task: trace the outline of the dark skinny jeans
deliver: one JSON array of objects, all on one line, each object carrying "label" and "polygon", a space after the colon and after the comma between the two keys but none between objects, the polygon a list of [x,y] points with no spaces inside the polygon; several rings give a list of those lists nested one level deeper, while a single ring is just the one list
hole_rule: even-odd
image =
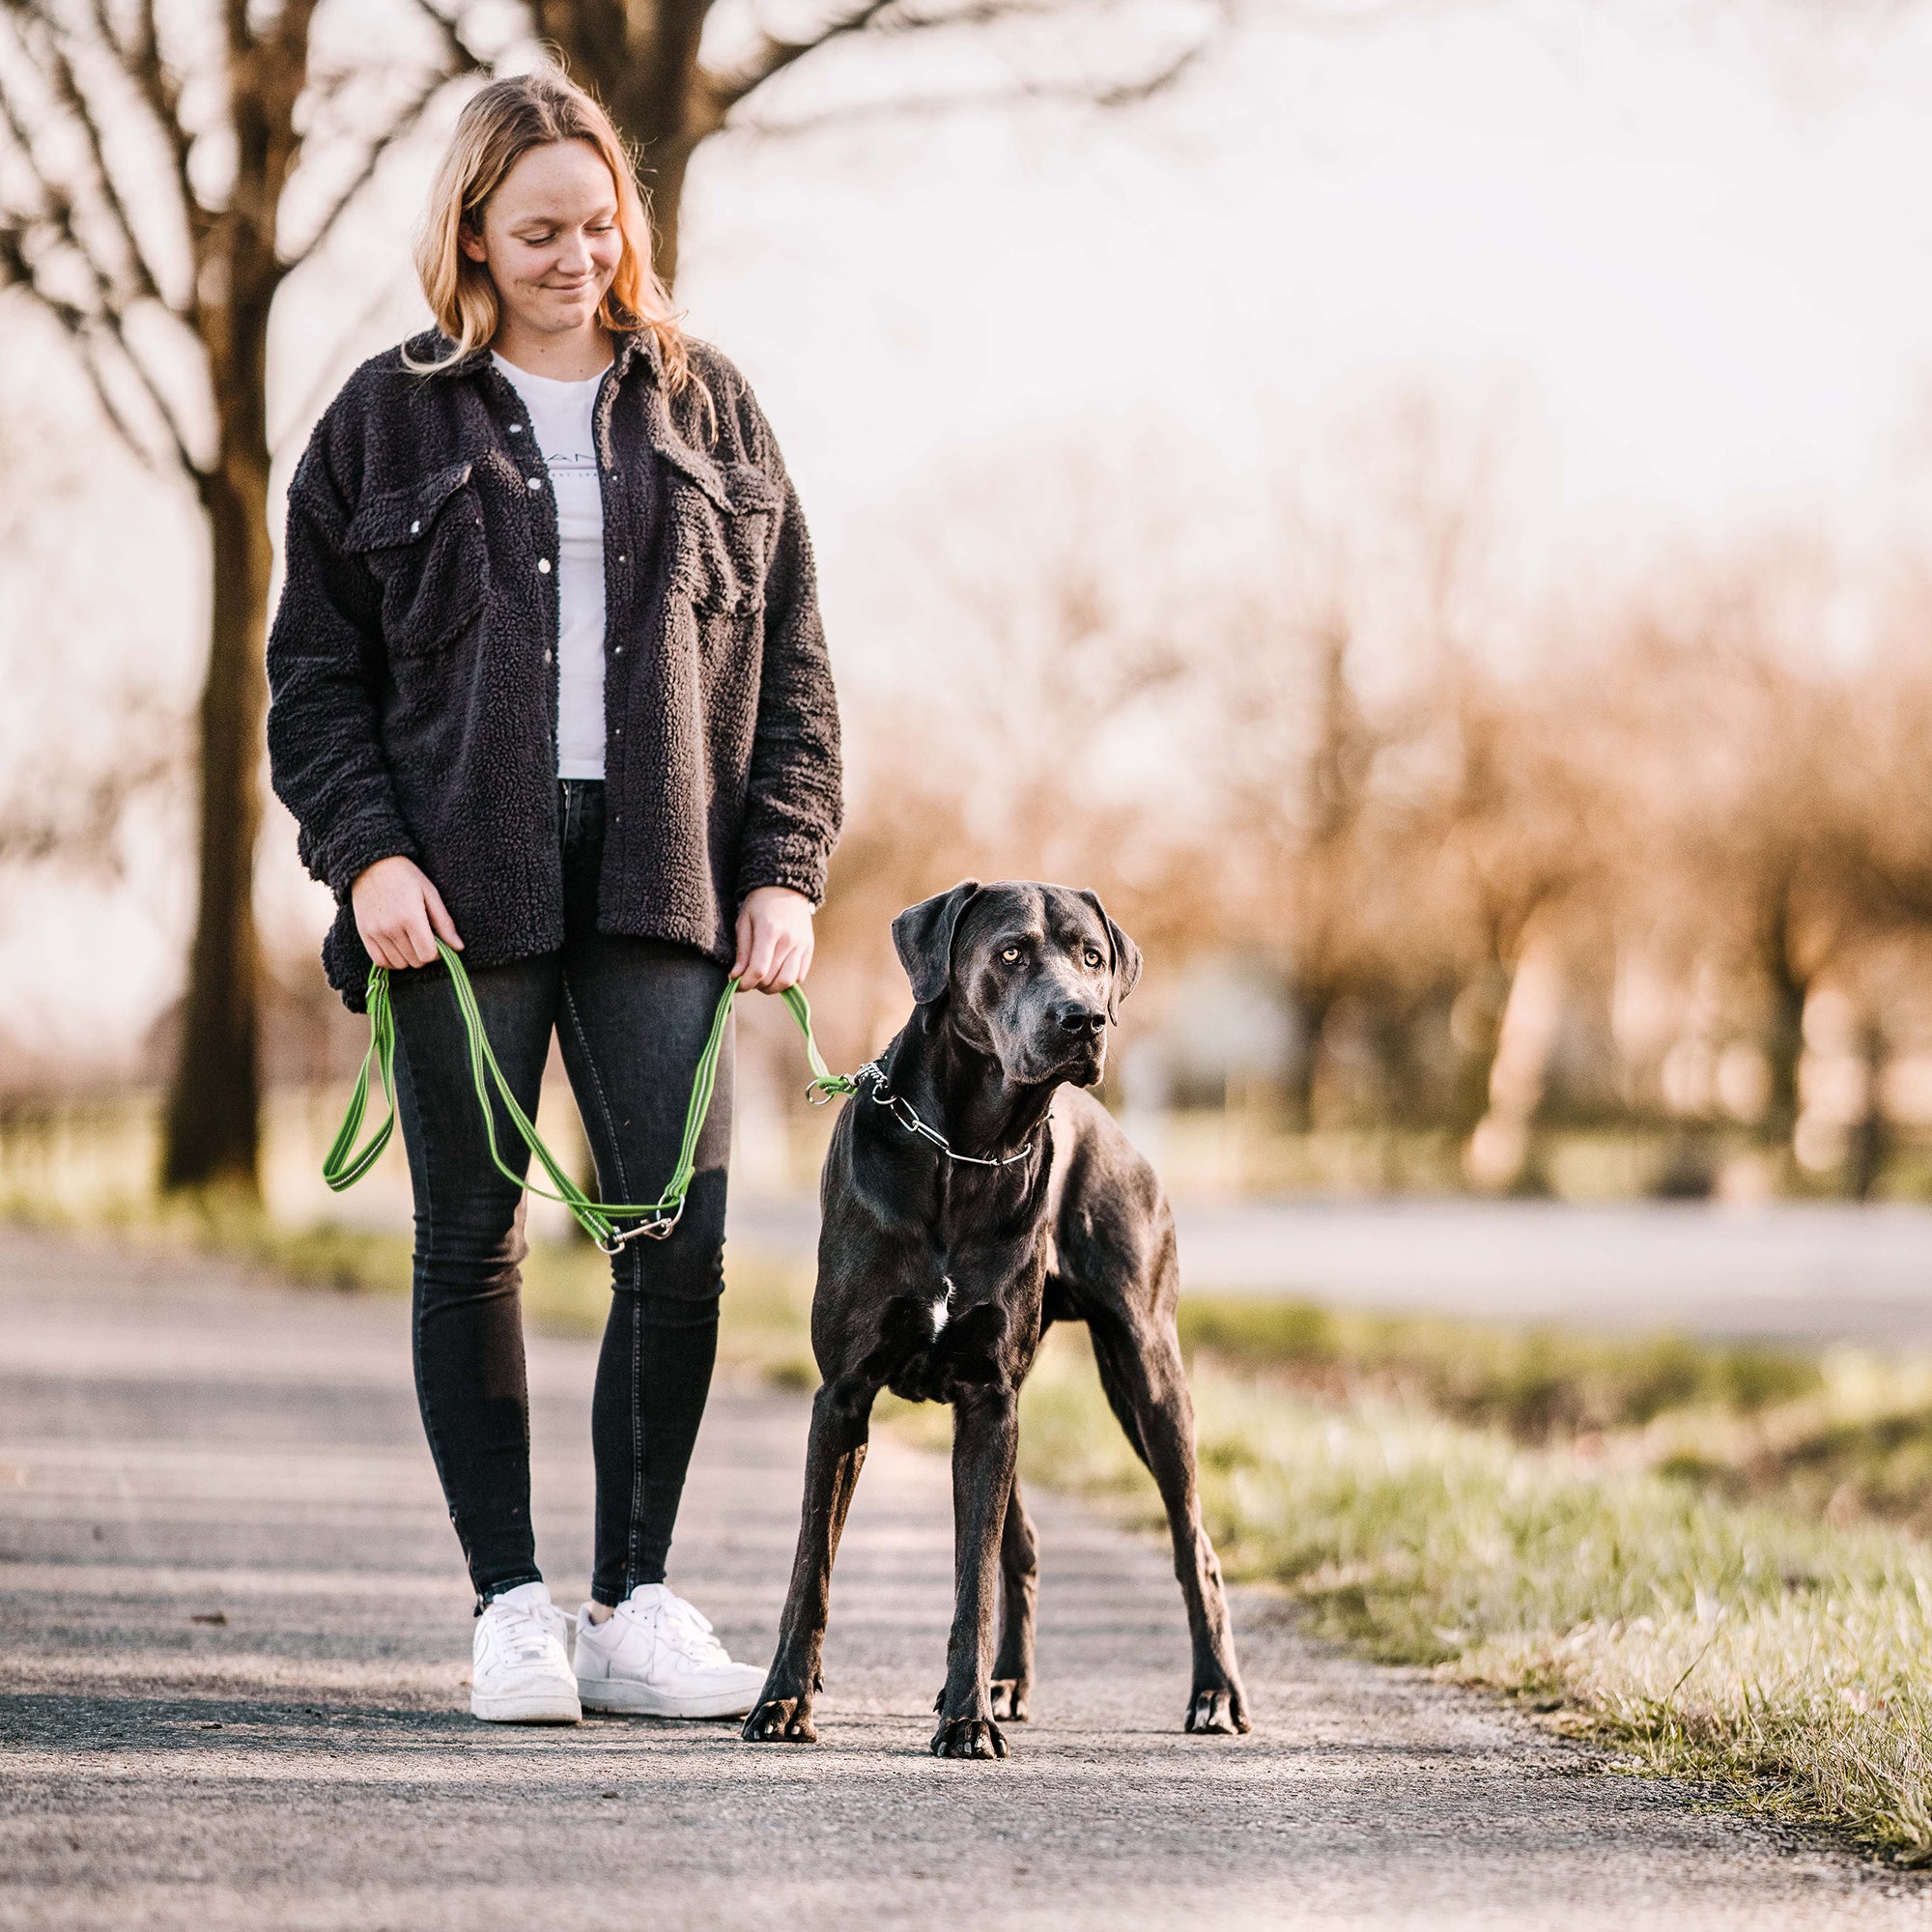
[{"label": "dark skinny jeans", "polygon": [[[455,995],[440,964],[392,978],[399,1113],[414,1189],[413,1349],[416,1384],[426,1434],[480,1603],[538,1577],[530,1513],[529,1423],[520,1303],[525,1198],[491,1163]],[[470,977],[489,1038],[520,1106],[533,1118],[554,1030],[593,1153],[601,1199],[655,1200],[674,1167],[693,1076],[726,975],[688,947],[597,933],[594,929],[604,808],[602,784],[569,780],[559,784],[566,901],[566,941],[559,952],[473,971]],[[591,1423],[596,1480],[594,1599],[614,1606],[639,1584],[662,1581],[679,1501],[715,1359],[732,1095],[732,1042],[727,1039],[682,1220],[668,1239],[631,1241],[613,1262],[613,1295],[595,1379]],[[527,1151],[496,1101],[497,1140],[507,1165],[525,1171]]]}]

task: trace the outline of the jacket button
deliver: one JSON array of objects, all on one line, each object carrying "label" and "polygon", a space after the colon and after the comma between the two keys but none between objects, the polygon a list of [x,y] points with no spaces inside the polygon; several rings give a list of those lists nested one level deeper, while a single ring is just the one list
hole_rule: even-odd
[{"label": "jacket button", "polygon": [[621,564],[627,563],[627,554],[620,553],[616,560]]},{"label": "jacket button", "polygon": [[547,648],[543,654],[543,662],[547,667],[553,662],[553,652]]},{"label": "jacket button", "polygon": [[523,427],[522,423],[514,422],[509,425],[509,432],[512,434],[520,433]]},{"label": "jacket button", "polygon": [[614,647],[613,655],[622,656],[626,647],[620,644]]},{"label": "jacket button", "polygon": [[622,725],[614,726],[612,733],[613,737],[621,738],[622,734]]},{"label": "jacket button", "polygon": [[534,493],[542,488],[542,481],[540,477],[533,476],[527,479],[527,489]]},{"label": "jacket button", "polygon": [[538,558],[537,567],[540,574],[550,574],[552,568],[551,561],[546,557]]},{"label": "jacket button", "polygon": [[421,526],[420,520],[412,521],[410,529],[412,535],[419,534]]}]

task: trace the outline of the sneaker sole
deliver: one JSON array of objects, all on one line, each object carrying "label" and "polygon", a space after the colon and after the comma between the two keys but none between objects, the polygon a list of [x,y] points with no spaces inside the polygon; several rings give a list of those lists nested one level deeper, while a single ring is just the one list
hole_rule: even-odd
[{"label": "sneaker sole", "polygon": [[583,1710],[604,1713],[691,1719],[739,1718],[749,1715],[756,1701],[757,1691],[745,1695],[719,1693],[675,1696],[642,1685],[611,1680],[589,1681],[579,1678],[579,1695]]},{"label": "sneaker sole", "polygon": [[582,1720],[581,1701],[558,1692],[549,1692],[495,1697],[471,1696],[471,1716],[485,1721],[546,1724],[575,1724]]}]

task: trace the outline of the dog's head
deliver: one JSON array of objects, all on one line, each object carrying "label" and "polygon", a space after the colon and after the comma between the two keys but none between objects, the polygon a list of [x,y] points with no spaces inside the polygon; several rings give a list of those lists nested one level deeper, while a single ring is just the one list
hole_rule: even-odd
[{"label": "dog's head", "polygon": [[995,1060],[1009,1079],[1029,1086],[1054,1080],[1092,1087],[1104,1069],[1105,1028],[1141,975],[1141,953],[1093,892],[1033,882],[965,883],[902,912],[892,924],[895,949],[929,1025],[944,1017],[966,1043]]}]

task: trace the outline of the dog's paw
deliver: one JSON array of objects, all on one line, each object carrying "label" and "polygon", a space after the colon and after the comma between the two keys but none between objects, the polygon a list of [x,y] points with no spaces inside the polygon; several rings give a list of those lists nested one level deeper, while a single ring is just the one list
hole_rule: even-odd
[{"label": "dog's paw", "polygon": [[997,1719],[1019,1722],[1027,1722],[1030,1713],[1030,1685],[1026,1680],[1009,1679],[994,1679],[990,1686],[992,1716]]},{"label": "dog's paw", "polygon": [[957,1719],[942,1723],[931,1741],[930,1749],[935,1756],[958,1759],[1004,1759],[1009,1753],[1009,1748],[998,1724],[988,1719]]},{"label": "dog's paw", "polygon": [[1250,1729],[1244,1699],[1238,1688],[1222,1686],[1199,1689],[1193,1693],[1183,1728],[1190,1733],[1229,1736],[1245,1733]]},{"label": "dog's paw", "polygon": [[741,1739],[751,1742],[781,1742],[815,1745],[817,1738],[807,1700],[793,1698],[767,1699],[758,1704],[747,1719],[741,1730]]}]

